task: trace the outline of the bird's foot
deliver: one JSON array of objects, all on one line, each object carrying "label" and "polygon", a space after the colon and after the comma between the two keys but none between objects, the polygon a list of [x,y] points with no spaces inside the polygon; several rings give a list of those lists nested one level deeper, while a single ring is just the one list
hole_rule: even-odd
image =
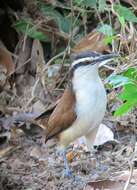
[{"label": "bird's foot", "polygon": [[73,174],[71,170],[65,170],[64,172],[64,176],[72,180],[72,183],[76,184],[80,184],[82,181],[80,177]]},{"label": "bird's foot", "polygon": [[73,181],[79,184],[80,182],[81,184],[82,179],[78,176],[74,175],[73,177]]},{"label": "bird's foot", "polygon": [[102,173],[103,173],[107,171],[109,167],[106,165],[99,163],[97,167],[98,167],[98,170]]},{"label": "bird's foot", "polygon": [[72,172],[69,168],[68,160],[67,159],[66,154],[66,150],[58,150],[57,153],[57,155],[62,157],[64,162],[64,169],[65,167],[63,174],[64,177],[72,178],[73,176]]},{"label": "bird's foot", "polygon": [[64,173],[63,171],[65,177],[72,178],[73,176],[72,171],[69,169],[65,169]]}]

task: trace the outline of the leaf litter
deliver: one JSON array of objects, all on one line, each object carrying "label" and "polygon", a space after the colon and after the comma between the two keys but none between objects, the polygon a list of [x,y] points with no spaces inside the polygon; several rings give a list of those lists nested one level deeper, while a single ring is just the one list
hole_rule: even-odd
[{"label": "leaf litter", "polygon": [[[45,146],[43,129],[41,126],[47,122],[47,118],[42,119],[37,123],[33,123],[32,120],[43,113],[47,110],[51,113],[60,97],[67,81],[67,73],[69,66],[69,60],[66,52],[62,52],[56,55],[56,48],[61,45],[57,42],[63,39],[62,48],[66,41],[69,45],[69,35],[59,30],[63,30],[65,26],[61,24],[52,14],[52,18],[46,17],[46,21],[39,9],[30,1],[26,1],[26,6],[28,13],[24,12],[24,15],[29,13],[31,18],[35,18],[29,26],[28,36],[25,34],[20,36],[14,52],[15,69],[10,57],[9,65],[2,65],[2,70],[4,77],[4,83],[0,81],[1,92],[0,95],[0,149],[0,189],[5,190],[39,190],[58,189],[62,190],[67,189],[78,189],[91,190],[98,189],[111,190],[115,189],[120,190],[133,189],[137,190],[137,167],[136,124],[136,110],[132,113],[128,114],[124,117],[116,118],[112,117],[112,112],[117,107],[117,103],[113,102],[117,89],[108,94],[108,97],[113,95],[113,99],[109,98],[109,103],[105,118],[103,122],[109,129],[108,139],[99,139],[95,145],[95,151],[89,153],[83,139],[81,139],[71,144],[68,148],[67,158],[68,158],[70,167],[74,174],[79,179],[78,181],[70,178],[66,178],[63,174],[64,167],[62,158],[57,155],[57,146],[56,139],[50,140]],[[90,50],[95,50],[99,52],[111,52],[109,46],[104,44],[104,35],[93,29],[86,37],[81,40],[72,48],[72,52],[76,53],[85,49]],[[53,49],[50,59],[47,59],[49,53],[46,45],[46,54],[44,51],[44,46],[39,42],[38,38],[43,37],[43,33],[47,35],[49,39],[44,39],[45,41],[50,39],[52,43],[56,45]],[[17,27],[27,27],[27,23],[25,21],[18,23]],[[14,79],[10,82],[7,73],[14,74]],[[108,67],[113,70],[121,69],[112,66]],[[63,56],[64,65],[56,63],[61,61]],[[105,69],[101,71],[101,74],[108,72]],[[134,1],[129,3],[135,8]],[[48,1],[49,4],[57,3],[53,1]],[[124,41],[123,48],[127,50]],[[35,31],[35,37],[32,33],[32,30]],[[49,33],[49,27],[53,31]],[[62,8],[61,2],[58,6]],[[10,56],[9,52],[6,50],[8,56]],[[60,17],[64,22],[64,18]],[[35,23],[37,27],[33,27]],[[31,39],[36,38],[35,41]],[[56,14],[55,10],[53,13]]]}]

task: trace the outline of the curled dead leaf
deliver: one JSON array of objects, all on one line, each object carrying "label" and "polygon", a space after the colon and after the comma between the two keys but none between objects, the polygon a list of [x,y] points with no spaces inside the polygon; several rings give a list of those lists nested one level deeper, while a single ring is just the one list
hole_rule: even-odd
[{"label": "curled dead leaf", "polygon": [[7,77],[9,76],[15,71],[15,67],[10,53],[6,48],[2,42],[0,40],[0,89],[2,89],[4,85],[5,85],[7,81]]},{"label": "curled dead leaf", "polygon": [[104,43],[104,36],[105,38],[104,34],[100,33],[96,31],[93,31],[89,33],[89,34],[79,41],[80,42],[76,45],[75,46],[72,50],[73,53],[76,53],[81,52],[87,50],[95,51],[103,53],[101,52],[110,52],[109,46]]},{"label": "curled dead leaf", "polygon": [[7,153],[8,155],[11,151],[12,149],[13,151],[13,146],[9,146],[5,148],[4,147],[1,151],[0,149],[0,158],[5,157],[3,156],[7,156]]},{"label": "curled dead leaf", "polygon": [[0,43],[0,72],[2,71],[4,73],[8,76],[12,74],[14,72],[15,68],[15,66],[13,62],[12,57],[10,53],[6,48],[2,42],[1,40]]},{"label": "curled dead leaf", "polygon": [[73,151],[69,151],[71,152],[68,152],[66,156],[67,156],[67,160],[70,162],[72,162],[72,161],[75,156]]}]

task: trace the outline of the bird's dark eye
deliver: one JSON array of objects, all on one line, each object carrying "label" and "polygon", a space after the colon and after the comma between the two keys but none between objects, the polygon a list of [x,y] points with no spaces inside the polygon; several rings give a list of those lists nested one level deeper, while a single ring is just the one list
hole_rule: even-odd
[{"label": "bird's dark eye", "polygon": [[90,64],[92,62],[90,61],[85,61],[85,64]]}]

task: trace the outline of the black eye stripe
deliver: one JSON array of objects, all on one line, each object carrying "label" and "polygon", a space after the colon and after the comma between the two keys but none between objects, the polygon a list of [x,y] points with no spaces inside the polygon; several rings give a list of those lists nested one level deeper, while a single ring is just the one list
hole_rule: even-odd
[{"label": "black eye stripe", "polygon": [[98,55],[98,57],[102,55],[101,53],[96,52],[92,51],[94,52],[90,51],[85,51],[76,55],[75,54],[71,56],[74,56],[74,59],[75,61],[82,58],[91,57],[96,58]]},{"label": "black eye stripe", "polygon": [[82,66],[86,66],[91,64],[92,65],[96,64],[98,62],[94,60],[95,61],[89,61],[81,62],[76,64],[71,68],[71,72],[74,72],[78,67]]},{"label": "black eye stripe", "polygon": [[[70,76],[73,76],[74,72],[77,68],[81,66],[94,65],[98,63],[102,63],[104,61],[108,61],[106,60],[110,61],[116,57],[120,57],[120,55],[118,54],[113,53],[109,54],[101,55],[100,56],[96,54],[96,56],[88,57],[90,56],[86,57],[83,57],[87,59],[84,60],[83,58],[83,61],[81,56],[82,55],[78,55],[78,57],[77,56],[75,60],[72,64],[72,67],[70,69]],[[77,62],[74,62],[78,60],[77,58],[80,56],[81,60],[79,60],[81,62],[75,63]]]}]

